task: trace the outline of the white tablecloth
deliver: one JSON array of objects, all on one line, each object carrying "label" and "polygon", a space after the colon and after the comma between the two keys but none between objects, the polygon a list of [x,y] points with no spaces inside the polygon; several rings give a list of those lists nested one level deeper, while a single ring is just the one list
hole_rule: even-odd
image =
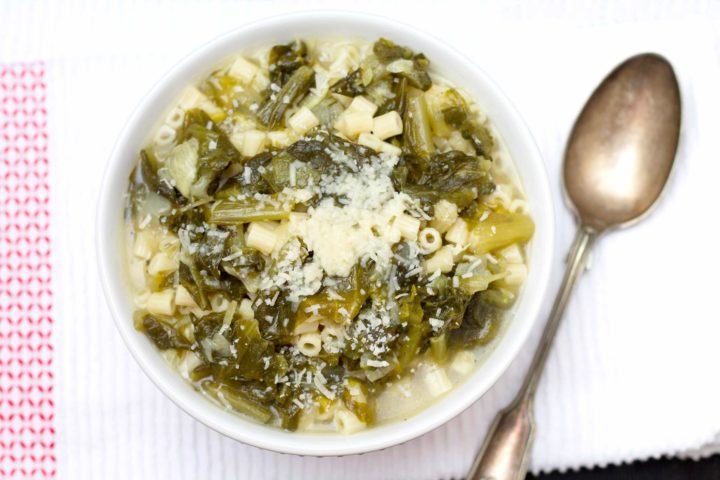
[{"label": "white tablecloth", "polygon": [[[164,397],[141,372],[117,335],[99,288],[94,255],[94,210],[98,185],[113,142],[132,109],[159,76],[187,52],[220,33],[263,16],[310,8],[350,8],[390,16],[431,32],[470,56],[501,85],[526,119],[546,160],[558,210],[558,251],[565,252],[573,235],[573,220],[561,202],[559,169],[569,128],[590,92],[612,67],[630,55],[647,50],[662,53],[674,64],[682,86],[683,132],[676,167],[660,207],[640,226],[604,237],[568,309],[538,393],[536,411],[538,431],[531,462],[533,472],[599,465],[712,449],[720,429],[720,384],[718,380],[720,317],[714,306],[720,262],[715,207],[720,175],[720,71],[718,3],[677,1],[397,2],[386,1],[232,2],[69,1],[63,2],[0,2],[0,63],[43,60],[47,70],[53,242],[55,411],[58,474],[66,479],[236,478],[433,479],[463,476],[495,412],[511,399],[527,366],[540,330],[494,388],[471,408],[438,430],[401,446],[365,455],[340,458],[305,458],[275,454],[239,444],[199,424]],[[557,257],[553,286],[559,283],[563,258]]]}]

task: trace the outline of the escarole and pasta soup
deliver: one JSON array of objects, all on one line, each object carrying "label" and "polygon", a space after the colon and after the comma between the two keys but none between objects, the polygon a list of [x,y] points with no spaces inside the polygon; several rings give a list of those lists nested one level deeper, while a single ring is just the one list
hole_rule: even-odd
[{"label": "escarole and pasta soup", "polygon": [[126,209],[129,275],[136,309],[134,323],[183,377],[218,406],[288,430],[354,432],[385,421],[407,418],[453,388],[475,369],[483,352],[499,332],[527,274],[524,248],[535,230],[513,170],[484,115],[469,95],[434,72],[427,57],[383,38],[373,42],[327,39],[296,41],[239,55],[185,90],[159,124],[130,175]]}]

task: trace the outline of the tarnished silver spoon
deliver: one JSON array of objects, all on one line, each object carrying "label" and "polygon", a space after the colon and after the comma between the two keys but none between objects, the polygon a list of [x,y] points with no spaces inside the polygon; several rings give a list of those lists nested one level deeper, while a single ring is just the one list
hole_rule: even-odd
[{"label": "tarnished silver spoon", "polygon": [[512,404],[498,414],[468,474],[468,480],[517,480],[525,478],[535,428],[532,410],[533,398],[555,335],[572,290],[585,267],[590,250],[598,237],[608,230],[628,226],[642,219],[655,203],[665,184],[674,161],[679,137],[681,109],[678,83],[671,65],[663,58],[654,54],[644,54],[630,58],[616,68],[597,88],[586,104],[572,130],[565,155],[563,175],[566,197],[580,224],[568,257],[566,271],[543,334],[523,385]]}]

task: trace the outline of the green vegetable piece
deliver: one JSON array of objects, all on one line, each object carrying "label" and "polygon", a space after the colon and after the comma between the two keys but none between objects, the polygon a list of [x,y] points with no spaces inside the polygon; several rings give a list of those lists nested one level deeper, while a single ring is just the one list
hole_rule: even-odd
[{"label": "green vegetable piece", "polygon": [[300,66],[292,75],[277,93],[271,93],[258,111],[257,116],[261,123],[271,129],[276,128],[280,123],[286,110],[292,105],[301,100],[306,94],[314,83],[314,70],[308,66]]},{"label": "green vegetable piece", "polygon": [[[221,228],[205,223],[205,215],[200,212],[176,220],[177,232],[187,256],[192,261],[184,260],[196,270],[193,281],[207,284],[208,288],[216,291],[227,288],[234,291],[232,285],[223,285],[220,267],[222,260],[228,253],[229,240],[234,228]],[[212,278],[196,278],[199,276]]]},{"label": "green vegetable piece", "polygon": [[392,172],[390,176],[395,190],[400,191],[404,191],[407,183],[410,172],[409,167],[402,161],[397,163]]},{"label": "green vegetable piece", "polygon": [[454,106],[446,108],[443,112],[444,120],[450,125],[454,128],[458,129],[462,129],[463,126],[468,119],[468,115],[465,104],[461,106]]},{"label": "green vegetable piece", "polygon": [[336,93],[351,97],[364,94],[366,93],[366,87],[363,83],[363,75],[361,69],[358,68],[332,85],[329,90],[334,93]]},{"label": "green vegetable piece", "polygon": [[230,178],[220,186],[214,195],[214,199],[228,199],[235,197],[246,195],[251,196],[258,193],[263,194],[271,194],[273,191],[267,183],[260,172],[268,166],[274,156],[269,152],[262,152],[252,157],[243,164],[243,168],[239,174]]},{"label": "green vegetable piece", "polygon": [[238,228],[232,233],[228,243],[228,256],[222,260],[222,268],[225,272],[239,280],[244,281],[248,280],[251,276],[260,273],[265,267],[265,258],[262,253],[252,248],[246,247],[242,229]]},{"label": "green vegetable piece", "polygon": [[405,293],[409,293],[410,287],[419,284],[419,280],[422,273],[422,269],[418,269],[414,259],[417,251],[406,242],[400,242],[393,247],[393,256],[395,261],[396,277],[399,288],[398,294]]},{"label": "green vegetable piece", "polygon": [[203,271],[205,271],[217,279],[221,276],[220,266],[222,259],[226,254],[228,241],[231,232],[216,228],[206,228],[202,235],[193,235],[202,237],[197,240],[198,247],[193,257],[196,267]]},{"label": "green vegetable piece", "polygon": [[270,187],[275,192],[281,192],[286,188],[304,188],[310,185],[317,185],[321,176],[320,172],[308,163],[298,161],[290,154],[286,152],[282,153],[274,157],[270,163],[266,168],[263,177]]},{"label": "green vegetable piece", "polygon": [[[324,142],[324,143],[329,150],[332,151],[335,157],[337,157],[339,153],[354,164],[354,168],[366,163],[373,154],[373,152],[367,148],[358,144],[351,142],[333,134],[328,134]],[[339,165],[336,161],[335,165],[341,167],[348,168],[348,166],[343,164]]]},{"label": "green vegetable piece", "polygon": [[198,168],[198,153],[199,145],[196,139],[192,138],[174,147],[167,158],[166,165],[167,172],[177,190],[186,198],[192,198],[191,188],[196,177]]},{"label": "green vegetable piece", "polygon": [[289,147],[286,152],[298,160],[308,163],[313,168],[329,175],[336,175],[341,172],[355,170],[360,166],[368,161],[373,152],[369,149],[322,130],[313,134],[311,139],[300,140]]},{"label": "green vegetable piece", "polygon": [[427,312],[431,312],[431,316],[443,322],[443,330],[449,330],[457,328],[462,322],[464,312],[470,296],[466,294],[460,289],[454,287],[451,278],[445,275],[441,275],[428,284],[426,289],[419,289],[419,292],[427,292],[428,287],[432,293],[425,294],[422,303],[423,309]]},{"label": "green vegetable piece", "polygon": [[432,81],[426,69],[429,67],[429,60],[421,53],[414,56],[413,61],[413,69],[409,72],[401,72],[401,75],[408,79],[411,85],[424,91],[427,91],[432,85]]},{"label": "green vegetable piece", "polygon": [[285,205],[278,201],[261,202],[251,197],[240,200],[221,200],[213,203],[208,210],[207,219],[208,223],[216,225],[237,225],[257,221],[270,221],[287,219],[292,209],[292,205]]},{"label": "green vegetable piece", "polygon": [[177,210],[185,203],[185,199],[175,191],[169,183],[158,175],[153,165],[156,160],[151,160],[152,154],[149,150],[141,152],[139,164],[130,173],[125,206],[125,215],[127,220],[133,221],[137,224],[143,222],[148,214],[152,216],[159,214],[162,222],[162,212],[172,211],[173,208]]},{"label": "green vegetable piece", "polygon": [[210,313],[199,318],[191,314],[191,319],[193,326],[194,335],[196,342],[200,342],[206,339],[212,338],[220,329],[223,323],[224,313]]},{"label": "green vegetable piece", "polygon": [[472,202],[467,206],[459,211],[460,215],[464,220],[471,223],[479,221],[480,218],[484,218],[485,212],[488,214],[492,212],[493,210],[483,203],[482,198]]},{"label": "green vegetable piece", "polygon": [[372,411],[368,402],[369,395],[369,390],[366,383],[356,378],[348,378],[345,382],[345,387],[343,391],[342,398],[344,404],[359,420],[367,424],[371,423],[372,419]]},{"label": "green vegetable piece", "polygon": [[[280,387],[281,393],[276,398],[276,404],[274,408],[276,415],[280,420],[280,425],[284,430],[293,431],[297,430],[302,411],[299,406],[292,401],[296,394],[292,390],[290,386],[285,384]],[[283,401],[280,399],[287,399],[287,401]]]},{"label": "green vegetable piece", "polygon": [[199,200],[197,201],[186,205],[180,208],[176,208],[165,214],[160,216],[160,223],[165,226],[174,233],[177,234],[181,228],[189,224],[198,225],[204,223],[204,212],[202,206],[209,200]]},{"label": "green vegetable piece", "polygon": [[495,145],[494,138],[487,127],[471,119],[467,110],[467,107],[464,105],[449,107],[443,111],[443,115],[446,122],[454,128],[459,130],[464,138],[469,139],[478,154],[487,158],[492,159],[492,155]]},{"label": "green vegetable piece", "polygon": [[479,154],[491,159],[491,155],[495,145],[494,140],[488,128],[480,124],[475,123],[471,129],[465,130],[465,134],[471,142],[476,151]]},{"label": "green vegetable piece", "polygon": [[[191,295],[197,304],[204,310],[210,310],[210,304],[207,296],[213,293],[220,293],[229,300],[240,298],[247,292],[240,280],[231,275],[225,273],[224,269],[220,271],[218,276],[213,276],[210,272],[205,269],[200,270],[196,264],[189,265],[180,261],[178,273],[178,281]],[[217,256],[222,260],[222,256],[218,254]]]},{"label": "green vegetable piece", "polygon": [[193,382],[199,382],[205,379],[211,379],[215,373],[215,369],[213,365],[209,363],[202,363],[190,372],[189,373],[189,379]]},{"label": "green vegetable piece", "polygon": [[276,45],[270,50],[269,57],[270,81],[282,87],[288,81],[296,70],[308,64],[309,58],[306,44],[301,41],[294,41],[284,45]]},{"label": "green vegetable piece", "polygon": [[220,71],[215,71],[203,82],[198,86],[198,90],[206,96],[216,105],[224,110],[237,109],[250,103],[250,94],[246,93],[244,88],[236,88],[242,86],[239,80]]},{"label": "green vegetable piece", "polygon": [[509,309],[513,304],[516,298],[516,295],[508,289],[504,288],[490,288],[484,292],[483,297],[486,303],[502,309]]},{"label": "green vegetable piece", "polygon": [[430,351],[432,359],[437,363],[441,365],[445,363],[448,357],[448,344],[447,337],[445,333],[430,339]]},{"label": "green vegetable piece", "polygon": [[194,266],[190,266],[180,261],[180,263],[178,271],[180,284],[190,293],[196,303],[203,309],[208,309],[210,305],[207,297],[207,293],[203,287],[203,282],[202,277],[199,272]]},{"label": "green vegetable piece", "polygon": [[312,139],[302,139],[296,142],[287,148],[286,152],[295,159],[311,164],[315,168],[329,167],[332,163],[331,155],[326,150],[330,142],[330,138],[328,132],[318,132],[318,134],[313,136]]},{"label": "green vegetable piece", "polygon": [[422,53],[415,55],[413,51],[407,47],[399,46],[387,39],[381,37],[373,46],[373,52],[382,62],[391,64],[400,69],[395,72],[409,81],[411,85],[424,91],[428,90],[433,85],[429,75],[426,71],[429,65],[429,61]]},{"label": "green vegetable piece", "polygon": [[433,142],[429,116],[424,95],[418,89],[410,88],[408,92],[406,109],[404,117],[404,132],[403,134],[404,150],[422,157],[428,157],[433,153],[435,148]]},{"label": "green vegetable piece", "polygon": [[337,119],[344,110],[344,106],[331,95],[325,95],[320,102],[311,107],[311,110],[318,119],[321,125],[327,128],[332,127]]},{"label": "green vegetable piece", "polygon": [[439,200],[444,199],[456,204],[460,208],[464,208],[472,203],[476,198],[491,193],[495,187],[488,174],[487,164],[481,158],[469,156],[460,151],[450,151],[435,155],[428,161],[422,157],[406,155],[403,159],[409,170],[407,182],[403,189],[406,193],[430,203],[434,203]]},{"label": "green vegetable piece", "polygon": [[429,64],[428,60],[422,54],[414,56],[413,60],[403,60],[405,59],[396,60],[387,65],[387,71],[402,78],[406,79],[411,86],[426,92],[432,85],[432,81],[426,69]]},{"label": "green vegetable piece", "polygon": [[379,38],[373,45],[373,53],[382,61],[387,63],[399,59],[409,59],[413,57],[414,53],[411,49],[396,44],[391,40],[384,38]]},{"label": "green vegetable piece", "polygon": [[166,181],[158,176],[156,169],[158,162],[150,150],[145,149],[140,152],[140,164],[135,168],[131,174],[131,184],[140,185],[145,185],[152,192],[165,198],[174,204],[179,203],[179,197],[176,190]]},{"label": "green vegetable piece", "polygon": [[142,317],[141,328],[145,334],[154,344],[159,350],[176,349],[189,349],[191,345],[185,338],[181,336],[177,330],[171,326],[165,321],[157,317],[150,314],[146,314]]},{"label": "green vegetable piece", "polygon": [[319,292],[302,300],[299,305],[294,320],[294,329],[306,322],[319,318],[332,321],[337,324],[345,324],[356,317],[368,296],[367,292],[363,287],[362,269],[356,265],[347,278],[337,281],[333,288],[325,287]]},{"label": "green vegetable piece", "polygon": [[155,275],[151,278],[148,286],[151,291],[160,291],[175,286],[176,274],[175,272],[163,273]]},{"label": "green vegetable piece", "polygon": [[407,96],[409,87],[407,78],[398,77],[393,79],[392,90],[394,95],[390,98],[379,107],[378,116],[391,111],[396,111],[400,116],[404,118],[407,102]]},{"label": "green vegetable piece", "polygon": [[424,316],[424,311],[421,305],[421,299],[415,286],[413,286],[408,296],[402,297],[398,303],[398,318],[401,323],[407,323],[407,329],[404,337],[401,335],[401,342],[397,351],[397,357],[396,372],[401,373],[408,366],[418,353],[423,339],[430,330],[429,324],[422,321]]},{"label": "green vegetable piece", "polygon": [[290,343],[292,332],[294,313],[294,309],[292,304],[283,292],[276,290],[264,290],[259,292],[253,303],[253,309],[259,324],[259,330],[263,338],[270,341],[280,343]]},{"label": "green vegetable piece", "polygon": [[465,311],[463,321],[460,327],[450,332],[450,344],[457,345],[467,348],[477,346],[486,345],[497,336],[504,311],[486,302],[484,296],[485,292],[480,292],[475,294],[471,299]]},{"label": "green vegetable piece", "polygon": [[214,290],[215,293],[219,293],[226,297],[228,300],[232,300],[241,298],[248,292],[242,282],[233,276],[222,273],[219,280],[215,280],[213,277],[209,277],[210,282],[206,283],[219,283],[219,286],[211,286]]},{"label": "green vegetable piece", "polygon": [[272,417],[272,411],[267,407],[256,400],[249,395],[241,388],[236,388],[213,381],[203,382],[201,386],[203,390],[209,394],[222,404],[230,406],[233,410],[251,417],[262,423],[267,423]]},{"label": "green vegetable piece", "polygon": [[192,138],[196,139],[198,143],[197,171],[190,191],[192,195],[203,198],[214,193],[217,187],[217,180],[220,173],[230,164],[241,160],[241,156],[224,133],[217,126],[204,111],[197,109],[186,112],[184,125],[179,139],[180,143]]},{"label": "green vegetable piece", "polygon": [[[258,321],[252,319],[236,318],[233,330],[233,344],[236,354],[236,363],[233,370],[233,376],[239,376],[245,380],[260,380],[264,378],[267,368],[265,358],[274,358],[274,344],[263,338],[260,333]],[[271,383],[274,385],[274,378]]]},{"label": "green vegetable piece", "polygon": [[493,212],[489,214],[485,220],[470,225],[469,251],[475,254],[484,254],[510,245],[514,243],[523,243],[528,241],[532,236],[534,232],[534,224],[532,220],[528,215],[522,214],[506,214]]}]

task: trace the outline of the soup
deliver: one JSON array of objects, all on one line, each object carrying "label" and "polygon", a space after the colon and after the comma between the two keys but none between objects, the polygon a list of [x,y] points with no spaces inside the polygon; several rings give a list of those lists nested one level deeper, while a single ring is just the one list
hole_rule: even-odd
[{"label": "soup", "polygon": [[448,392],[478,367],[480,354],[498,335],[527,275],[525,248],[535,229],[519,185],[490,124],[471,97],[436,73],[424,55],[386,39],[370,42],[328,39],[297,41],[238,55],[188,88],[177,99],[138,158],[129,180],[126,208],[128,270],[136,308],[134,322],[174,368],[199,391],[221,407],[288,430],[355,432],[381,422],[408,417]]}]

